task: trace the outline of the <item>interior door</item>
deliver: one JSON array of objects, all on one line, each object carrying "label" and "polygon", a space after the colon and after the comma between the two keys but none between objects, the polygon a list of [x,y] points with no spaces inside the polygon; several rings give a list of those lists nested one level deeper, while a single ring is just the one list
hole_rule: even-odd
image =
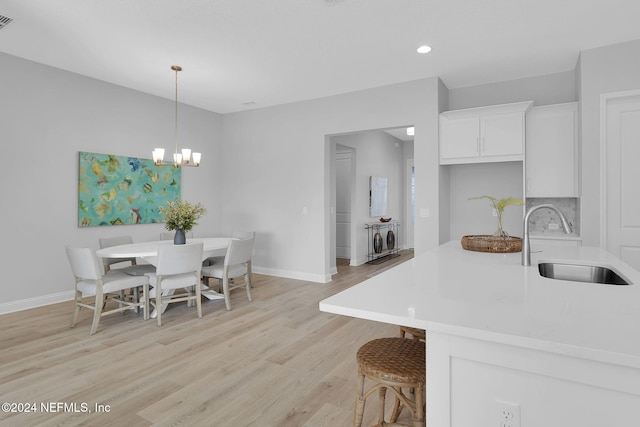
[{"label": "interior door", "polygon": [[640,157],[640,92],[636,91],[623,94],[605,96],[604,105],[605,111],[603,115],[605,119],[603,137],[604,171],[605,211],[604,215],[605,227],[605,242],[607,250],[640,271],[640,169],[637,164]]},{"label": "interior door", "polygon": [[352,153],[348,151],[336,153],[336,258],[351,259],[351,173]]}]

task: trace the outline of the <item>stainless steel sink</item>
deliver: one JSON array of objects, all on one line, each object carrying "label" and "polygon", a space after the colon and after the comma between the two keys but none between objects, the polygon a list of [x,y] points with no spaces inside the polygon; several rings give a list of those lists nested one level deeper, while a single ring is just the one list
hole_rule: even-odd
[{"label": "stainless steel sink", "polygon": [[616,272],[608,267],[578,264],[560,263],[545,262],[538,265],[538,269],[541,276],[552,279],[581,282],[594,283],[613,285],[629,285],[630,283]]}]

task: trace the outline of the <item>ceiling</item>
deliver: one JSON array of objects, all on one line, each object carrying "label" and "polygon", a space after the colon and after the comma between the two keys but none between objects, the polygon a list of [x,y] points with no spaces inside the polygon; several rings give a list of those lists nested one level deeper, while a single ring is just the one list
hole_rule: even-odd
[{"label": "ceiling", "polygon": [[402,128],[387,129],[383,131],[385,132],[397,139],[404,142],[405,141],[413,141],[415,136],[411,135],[407,135],[407,129],[408,128],[404,127]]},{"label": "ceiling", "polygon": [[[184,69],[179,76],[179,100],[220,114],[322,97],[435,76],[440,76],[449,89],[573,70],[580,51],[640,38],[640,0],[188,0],[0,0],[0,14],[12,18],[12,22],[0,30],[0,51],[12,55],[170,99],[175,96],[173,64],[181,65]],[[428,43],[433,49],[430,54],[418,54],[415,48]]]}]

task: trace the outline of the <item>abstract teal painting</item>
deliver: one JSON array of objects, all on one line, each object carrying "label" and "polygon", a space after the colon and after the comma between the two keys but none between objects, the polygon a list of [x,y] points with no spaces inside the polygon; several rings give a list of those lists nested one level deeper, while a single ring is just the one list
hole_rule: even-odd
[{"label": "abstract teal painting", "polygon": [[85,227],[130,224],[139,224],[163,222],[159,207],[166,206],[166,201],[174,201],[181,198],[181,168],[170,166],[156,166],[152,160],[121,156],[84,152],[79,152],[78,213],[78,227]]}]

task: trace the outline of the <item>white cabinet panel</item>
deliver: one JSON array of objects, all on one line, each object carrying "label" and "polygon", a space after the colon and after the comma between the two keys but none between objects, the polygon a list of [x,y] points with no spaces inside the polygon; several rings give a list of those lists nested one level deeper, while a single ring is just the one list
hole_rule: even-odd
[{"label": "white cabinet panel", "polygon": [[578,129],[578,105],[575,101],[571,103],[534,107],[528,112],[526,118],[526,166],[525,170],[526,180],[526,197],[578,197],[577,141]]},{"label": "white cabinet panel", "polygon": [[489,156],[523,155],[524,151],[524,114],[517,113],[494,114],[483,117],[481,123],[481,156]]},{"label": "white cabinet panel", "polygon": [[441,145],[441,158],[454,158],[475,157],[479,155],[479,117],[466,117],[457,119],[446,119],[441,121],[441,132],[443,137],[448,143]]},{"label": "white cabinet panel", "polygon": [[444,112],[440,116],[440,164],[478,163],[512,161],[522,161],[524,157],[525,123],[525,113],[533,105],[530,101],[517,103]]}]

